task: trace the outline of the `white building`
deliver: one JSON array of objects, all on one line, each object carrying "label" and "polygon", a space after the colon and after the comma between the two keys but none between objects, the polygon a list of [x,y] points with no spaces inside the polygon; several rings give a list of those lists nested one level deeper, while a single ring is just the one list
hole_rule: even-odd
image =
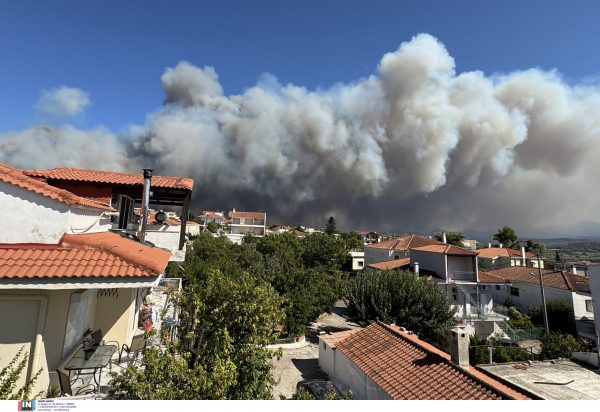
[{"label": "white building", "polygon": [[[592,304],[593,306],[592,311],[596,314],[600,313],[600,264],[593,264],[588,266],[588,276],[589,282],[592,298]],[[596,341],[595,339],[597,350],[600,350],[600,316],[594,318],[596,334]]]},{"label": "white building", "polygon": [[352,265],[351,267],[353,271],[361,270],[365,268],[364,259],[364,252],[362,251],[350,251],[348,252],[351,257],[352,261]]},{"label": "white building", "polygon": [[266,212],[249,212],[237,211],[234,209],[229,213],[230,227],[230,234],[235,235],[243,235],[250,233],[256,236],[264,236],[266,231]]},{"label": "white building", "polygon": [[[476,250],[479,252],[478,261],[479,267],[483,270],[490,270],[512,266],[524,266],[536,268],[538,267],[538,261],[537,256],[530,252],[526,252],[523,246],[520,251],[515,249],[498,247],[489,247]],[[544,259],[540,257],[539,262],[540,267],[544,268]]]},{"label": "white building", "polygon": [[27,365],[17,384],[21,385],[41,369],[41,373],[32,393],[45,392],[49,386],[56,386],[56,370],[61,368],[79,348],[84,331],[101,329],[105,341],[115,341],[115,352],[121,344],[130,344],[138,326],[140,306],[148,288],[155,286],[162,276],[171,256],[170,251],[138,242],[108,231],[112,226],[111,217],[118,216],[116,210],[108,204],[84,197],[29,176],[22,171],[0,164],[0,255],[0,358],[0,369],[6,366],[21,348],[25,348]]},{"label": "white building", "polygon": [[469,326],[468,332],[484,337],[488,337],[499,331],[495,322],[504,321],[505,317],[493,311],[493,293],[492,288],[497,284],[504,283],[504,280],[488,275],[479,273],[477,260],[478,252],[447,244],[439,244],[415,248],[411,250],[410,256],[412,268],[421,275],[430,275],[446,293],[451,305],[456,309],[456,315],[460,322]]},{"label": "white building", "polygon": [[509,388],[500,382],[469,366],[469,337],[459,330],[457,338],[451,339],[451,355],[444,352],[402,328],[380,322],[375,322],[364,328],[357,329],[319,336],[319,365],[341,392],[351,390],[355,400],[434,400],[451,399],[470,400],[529,399],[526,395],[515,389]]},{"label": "white building", "polygon": [[410,256],[410,250],[417,247],[438,244],[444,244],[431,238],[417,235],[410,235],[368,245],[364,246],[365,258],[365,265],[369,265],[373,263],[383,262],[403,258]]},{"label": "white building", "polygon": [[[594,316],[590,286],[586,277],[567,272],[547,269],[541,269],[544,282],[544,289],[546,301],[551,300],[560,300],[564,302],[573,310],[577,332],[579,336],[595,340]],[[541,308],[542,304],[541,291],[539,277],[539,269],[519,266],[515,266],[486,272],[491,275],[505,280],[511,284],[496,285],[494,289],[494,299],[501,304],[513,305],[523,312],[527,312],[530,307]]]}]

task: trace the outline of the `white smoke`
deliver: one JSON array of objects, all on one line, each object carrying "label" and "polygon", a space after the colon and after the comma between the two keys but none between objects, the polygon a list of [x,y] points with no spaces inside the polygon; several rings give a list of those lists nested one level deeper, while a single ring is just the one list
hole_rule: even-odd
[{"label": "white smoke", "polygon": [[[347,228],[370,228],[388,230],[477,229],[494,230],[505,223],[530,234],[539,228],[583,220],[596,220],[600,194],[591,189],[600,177],[598,160],[600,137],[600,88],[595,84],[567,85],[557,73],[533,70],[489,77],[480,72],[455,73],[455,62],[441,43],[430,35],[422,34],[382,57],[376,74],[349,84],[338,84],[326,90],[313,91],[292,84],[282,85],[271,75],[264,75],[257,85],[239,95],[225,96],[216,71],[210,67],[198,68],[184,61],[166,71],[161,79],[165,97],[165,107],[147,116],[146,123],[132,127],[118,139],[103,128],[83,132],[67,125],[49,132],[36,128],[20,132],[0,133],[0,160],[21,167],[80,166],[119,170],[152,166],[162,173],[195,177],[196,185],[194,201],[196,209],[212,208],[267,209],[272,222],[321,224],[331,212]],[[44,155],[37,154],[38,147],[44,147]]]},{"label": "white smoke", "polygon": [[57,118],[73,117],[81,114],[91,103],[88,93],[78,88],[74,88],[65,86],[49,89],[41,90],[39,99],[35,106],[39,112],[52,117]]}]

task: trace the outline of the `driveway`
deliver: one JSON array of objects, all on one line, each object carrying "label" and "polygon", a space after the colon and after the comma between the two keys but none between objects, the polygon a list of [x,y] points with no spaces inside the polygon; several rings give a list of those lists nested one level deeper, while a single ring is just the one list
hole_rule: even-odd
[{"label": "driveway", "polygon": [[280,399],[280,395],[290,398],[295,393],[296,385],[299,381],[307,379],[328,379],[327,375],[321,370],[318,364],[318,335],[320,331],[331,332],[336,332],[355,328],[359,326],[348,322],[343,315],[346,308],[342,301],[338,301],[333,309],[331,314],[322,314],[315,323],[311,324],[307,331],[307,341],[305,346],[298,348],[289,348],[283,349],[283,357],[274,361],[274,367],[272,371],[274,377],[278,382],[273,390],[274,399]]}]

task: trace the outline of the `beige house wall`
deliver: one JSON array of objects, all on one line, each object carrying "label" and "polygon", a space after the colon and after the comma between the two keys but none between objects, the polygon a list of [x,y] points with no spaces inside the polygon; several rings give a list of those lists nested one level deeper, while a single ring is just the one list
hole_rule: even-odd
[{"label": "beige house wall", "polygon": [[[81,290],[26,290],[0,290],[0,354],[0,370],[10,362],[21,347],[29,354],[29,363],[18,384],[18,388],[42,367],[43,371],[38,379],[32,392],[33,396],[41,391],[46,392],[50,382],[49,374],[63,365],[63,350],[70,302],[72,293],[81,293]],[[136,315],[136,294],[139,289],[118,289],[118,296],[98,296],[97,290],[92,290],[86,315],[85,325],[93,329],[102,329],[105,341],[117,341],[120,345],[131,341],[135,328],[134,319]]]}]

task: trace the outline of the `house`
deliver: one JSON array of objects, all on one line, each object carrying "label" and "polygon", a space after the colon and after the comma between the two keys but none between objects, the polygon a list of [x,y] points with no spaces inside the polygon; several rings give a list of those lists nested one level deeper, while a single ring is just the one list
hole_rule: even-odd
[{"label": "house", "polygon": [[364,269],[364,252],[362,251],[350,251],[348,252],[351,258],[351,269],[352,271],[356,271]]},{"label": "house", "polygon": [[480,273],[478,269],[478,251],[470,250],[449,244],[435,244],[413,248],[410,252],[410,258],[411,266],[416,273],[429,275],[446,293],[451,304],[456,310],[456,316],[462,324],[468,325],[468,333],[484,337],[488,337],[499,331],[496,323],[505,320],[504,316],[493,311],[493,287],[498,284],[504,285],[507,281],[493,275]]},{"label": "house", "polygon": [[383,262],[408,257],[412,248],[429,245],[444,244],[427,236],[411,235],[396,238],[378,243],[371,244],[364,247],[365,255],[365,263],[367,266],[373,263]]},{"label": "house", "polygon": [[452,399],[471,400],[499,400],[506,399],[521,400],[530,399],[526,393],[508,386],[469,365],[468,355],[469,338],[467,334],[459,330],[453,332],[450,354],[444,352],[419,338],[415,334],[397,326],[389,325],[378,321],[366,327],[332,334],[319,336],[319,365],[341,391],[351,390],[355,399],[420,400]]},{"label": "house", "polygon": [[359,231],[358,234],[359,238],[363,243],[364,245],[368,245],[381,242],[382,238],[377,232],[369,231]]},{"label": "house", "polygon": [[214,222],[220,225],[224,224],[225,217],[223,212],[213,211],[203,211],[203,213],[199,216],[198,217],[204,221],[204,225],[208,224],[206,223]]},{"label": "house", "polygon": [[393,260],[374,263],[367,265],[367,268],[378,270],[396,270],[394,269],[403,270],[410,270],[411,266],[410,265],[410,258],[402,258]]},{"label": "house", "polygon": [[171,257],[171,251],[125,237],[125,233],[109,231],[114,225],[113,218],[120,218],[118,211],[100,198],[86,198],[6,165],[0,165],[0,218],[3,223],[0,233],[0,313],[11,316],[0,316],[0,369],[8,363],[22,346],[29,356],[24,382],[41,369],[43,370],[32,392],[44,391],[54,382],[55,370],[65,363],[77,348],[84,332],[90,329],[101,329],[105,340],[129,344],[137,330],[140,306],[148,290],[159,282]]},{"label": "house", "polygon": [[[489,270],[499,268],[513,266],[524,266],[536,268],[538,267],[538,260],[536,255],[530,252],[526,252],[523,246],[520,251],[515,249],[499,247],[489,247],[476,250],[479,252],[478,259],[478,264],[481,269]],[[544,259],[540,257],[539,262],[541,268],[544,268]]]},{"label": "house", "polygon": [[473,250],[477,249],[477,241],[472,239],[465,239],[461,241],[463,247],[467,249]]},{"label": "house", "polygon": [[44,170],[34,169],[22,171],[27,176],[86,199],[95,201],[111,207],[117,211],[111,215],[111,230],[118,231],[133,237],[139,237],[141,232],[143,220],[134,214],[134,209],[142,205],[145,184],[150,184],[147,209],[151,206],[160,206],[181,208],[181,224],[177,236],[170,231],[149,229],[144,231],[149,241],[157,246],[165,248],[172,252],[172,260],[183,261],[189,208],[194,180],[187,178],[163,176],[152,176],[152,169],[144,169],[144,174],[122,173],[83,169],[59,167],[52,169]]},{"label": "house", "polygon": [[[587,278],[583,276],[564,271],[546,269],[542,269],[545,296],[546,300],[554,299],[563,301],[573,310],[578,335],[584,337],[595,340],[594,314],[593,310],[592,295],[590,291],[590,285]],[[510,283],[494,285],[493,296],[495,301],[513,305],[522,311],[526,312],[530,306],[540,308],[542,304],[539,273],[539,269],[520,266],[514,266],[488,271],[488,275],[503,279]]]},{"label": "house", "polygon": [[230,226],[230,233],[233,235],[243,235],[250,233],[256,236],[264,236],[266,229],[266,212],[249,212],[237,211],[234,209],[229,212],[228,216],[231,221]]}]

